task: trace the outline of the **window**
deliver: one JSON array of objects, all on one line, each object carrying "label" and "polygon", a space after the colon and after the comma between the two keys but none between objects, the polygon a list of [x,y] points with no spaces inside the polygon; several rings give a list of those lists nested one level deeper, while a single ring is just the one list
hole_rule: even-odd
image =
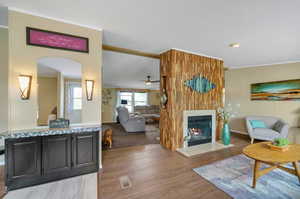
[{"label": "window", "polygon": [[81,110],[82,108],[82,88],[80,87],[73,87],[73,99],[72,97],[73,103],[72,103],[73,105],[73,110]]},{"label": "window", "polygon": [[128,109],[129,112],[133,112],[132,108],[133,109],[132,103],[133,99],[133,93],[129,92],[120,92],[120,99],[119,101],[121,105],[121,100],[126,100],[127,102],[127,104],[125,105],[124,104],[121,106],[124,106]]},{"label": "window", "polygon": [[129,112],[133,112],[134,110],[134,106],[142,105],[140,106],[148,105],[148,94],[144,92],[121,92],[123,91],[119,92],[119,101],[118,105],[122,105],[121,103],[121,100],[127,100],[127,104],[125,105],[122,106],[125,106],[128,110]]},{"label": "window", "polygon": [[148,104],[147,101],[147,93],[134,93],[134,102],[135,106],[144,106]]}]

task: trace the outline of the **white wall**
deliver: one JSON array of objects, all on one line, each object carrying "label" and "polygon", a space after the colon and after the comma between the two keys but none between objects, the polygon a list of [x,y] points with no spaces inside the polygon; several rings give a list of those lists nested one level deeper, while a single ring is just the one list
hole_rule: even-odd
[{"label": "white wall", "polygon": [[8,29],[6,28],[0,28],[0,95],[1,93],[0,102],[0,132],[6,131],[8,128],[8,78]]},{"label": "white wall", "polygon": [[[37,126],[37,113],[38,109],[37,96],[37,60],[43,57],[59,57],[71,59],[82,64],[82,81],[83,89],[85,92],[85,80],[90,79],[95,81],[94,96],[92,101],[87,101],[84,91],[83,99],[82,122],[85,123],[101,124],[101,76],[102,54],[102,32],[97,30],[91,29],[34,16],[14,11],[9,11],[9,129],[16,129],[33,128]],[[53,31],[86,37],[89,38],[89,44],[90,50],[89,54],[62,50],[31,46],[26,45],[26,27],[30,27]],[[21,100],[20,97],[19,88],[17,79],[20,74],[33,75],[30,100]]]},{"label": "white wall", "polygon": [[65,114],[64,115],[65,106],[64,108],[65,98],[65,82],[63,74],[59,72],[57,75],[57,105],[57,109],[58,113],[57,116],[59,118],[64,118]]},{"label": "white wall", "polygon": [[55,77],[38,77],[38,106],[39,110],[38,117],[38,124],[39,126],[44,125],[48,125],[48,118],[54,108],[57,107],[57,103],[58,93],[57,88],[58,90],[57,82],[57,78]]},{"label": "white wall", "polygon": [[6,26],[7,28],[8,24],[8,9],[9,8],[0,6],[0,26],[4,26],[4,27]]}]

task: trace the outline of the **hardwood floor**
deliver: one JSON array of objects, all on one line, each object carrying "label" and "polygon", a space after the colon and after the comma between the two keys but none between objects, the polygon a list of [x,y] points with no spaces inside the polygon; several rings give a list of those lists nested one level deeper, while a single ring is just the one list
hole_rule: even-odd
[{"label": "hardwood floor", "polygon": [[4,166],[1,166],[0,169],[0,198],[3,198],[5,194],[5,186],[4,171]]},{"label": "hardwood floor", "polygon": [[[187,158],[176,152],[172,152],[163,148],[159,145],[153,145],[137,146],[110,150],[103,152],[103,169],[99,176],[99,198],[104,199],[169,199],[191,199],[195,198],[216,199],[214,198],[222,199],[231,198],[227,194],[220,190],[200,176],[191,170],[194,168],[236,155],[241,153],[243,148],[250,143],[249,138],[245,138],[240,136],[234,135],[232,141],[235,146],[227,149],[204,154],[191,158]],[[127,189],[121,189],[119,178],[122,176],[127,176],[131,179],[132,186]]]},{"label": "hardwood floor", "polygon": [[[158,138],[160,134],[159,132],[159,128],[158,124],[148,124],[146,125],[146,129],[144,133],[139,132],[137,133],[127,133],[121,124],[115,123],[107,123],[102,125],[102,130],[105,130],[109,128],[112,129],[112,139],[113,137],[112,149],[119,148],[141,145],[154,144],[159,144],[159,140],[157,140],[157,136]],[[103,149],[107,149],[107,147],[103,147]]]}]

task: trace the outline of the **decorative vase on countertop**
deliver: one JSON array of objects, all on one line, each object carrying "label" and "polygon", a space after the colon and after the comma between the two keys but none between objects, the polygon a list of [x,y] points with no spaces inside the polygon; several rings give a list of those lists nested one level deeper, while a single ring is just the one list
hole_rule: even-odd
[{"label": "decorative vase on countertop", "polygon": [[224,123],[222,133],[222,140],[224,145],[229,145],[231,140],[230,130],[229,127],[228,123]]}]

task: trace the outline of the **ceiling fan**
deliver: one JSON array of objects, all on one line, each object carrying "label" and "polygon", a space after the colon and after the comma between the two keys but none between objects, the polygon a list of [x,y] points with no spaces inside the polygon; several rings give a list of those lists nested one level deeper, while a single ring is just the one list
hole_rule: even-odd
[{"label": "ceiling fan", "polygon": [[146,85],[151,85],[153,83],[158,83],[161,81],[159,80],[151,80],[151,76],[147,76],[147,79],[144,81]]}]

